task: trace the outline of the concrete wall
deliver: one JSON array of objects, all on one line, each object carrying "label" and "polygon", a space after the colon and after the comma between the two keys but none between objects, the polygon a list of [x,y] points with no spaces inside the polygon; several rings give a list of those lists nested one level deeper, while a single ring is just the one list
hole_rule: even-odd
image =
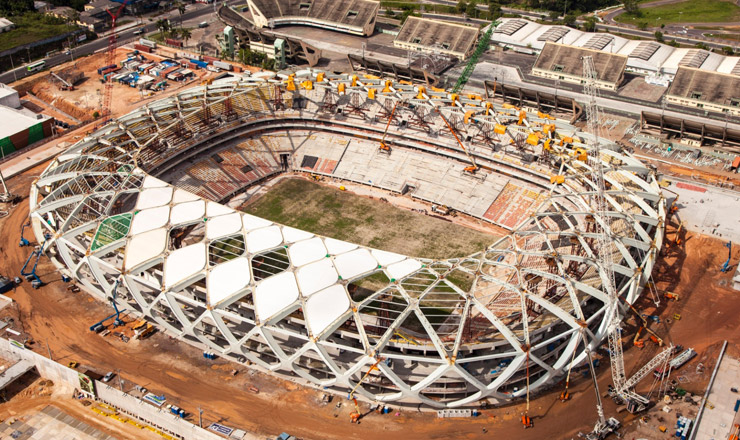
[{"label": "concrete wall", "polygon": [[[154,426],[162,430],[186,440],[223,440],[223,437],[180,418],[168,412],[165,408],[159,409],[135,397],[118,390],[102,382],[96,381],[96,388],[99,399],[119,409],[123,412]],[[0,338],[0,356],[9,359],[20,360],[24,359],[34,364],[40,376],[53,381],[56,386],[60,386],[71,394],[75,389],[79,389],[79,377],[77,371],[64,366],[30,350],[17,347],[4,338]],[[243,439],[257,439],[258,437],[247,434]]]}]

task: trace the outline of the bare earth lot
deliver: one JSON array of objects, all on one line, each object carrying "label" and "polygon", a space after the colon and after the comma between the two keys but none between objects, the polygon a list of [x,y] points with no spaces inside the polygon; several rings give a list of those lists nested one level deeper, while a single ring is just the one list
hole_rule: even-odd
[{"label": "bare earth lot", "polygon": [[364,197],[304,179],[293,178],[279,181],[265,194],[241,208],[246,212],[276,222],[322,235],[363,245],[412,256],[428,258],[448,258],[465,256],[484,249],[496,240],[497,236],[464,227],[441,218],[401,209],[374,198]]}]

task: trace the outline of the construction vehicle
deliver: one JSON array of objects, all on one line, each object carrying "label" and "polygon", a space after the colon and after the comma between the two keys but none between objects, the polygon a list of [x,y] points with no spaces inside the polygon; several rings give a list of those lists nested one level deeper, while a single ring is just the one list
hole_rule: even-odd
[{"label": "construction vehicle", "polygon": [[104,328],[103,323],[109,319],[114,318],[113,325],[117,327],[125,324],[120,318],[121,313],[126,310],[119,310],[117,306],[116,301],[117,289],[120,283],[120,278],[118,278],[115,283],[111,292],[111,296],[110,300],[113,307],[115,311],[115,313],[94,324],[90,326],[90,330],[97,333],[101,332]]},{"label": "construction vehicle", "polygon": [[447,120],[443,115],[439,108],[437,106],[437,112],[445,123],[457,142],[468,158],[472,165],[465,167],[463,171],[470,174],[475,174],[479,168],[470,152],[466,149],[453,128]]},{"label": "construction vehicle", "polygon": [[363,416],[361,413],[359,406],[355,397],[354,396],[355,392],[365,379],[369,376],[371,372],[375,370],[378,366],[385,358],[378,357],[375,362],[368,370],[363,376],[360,381],[356,384],[348,394],[348,400],[352,400],[355,410],[350,413],[350,419],[351,423],[359,423]]},{"label": "construction vehicle", "polygon": [[728,438],[728,440],[739,440],[740,438],[740,424],[735,424],[733,428],[733,430],[731,434]]},{"label": "construction vehicle", "polygon": [[0,172],[0,182],[3,188],[3,192],[0,195],[0,202],[5,203],[12,203],[19,199],[17,196],[10,193],[5,182],[2,172]]},{"label": "construction vehicle", "polygon": [[380,142],[379,151],[383,153],[387,153],[390,154],[390,146],[385,143],[385,139],[394,115],[396,109],[400,101],[396,101],[393,107],[389,117],[382,137]]},{"label": "construction vehicle", "polygon": [[448,215],[453,215],[454,211],[453,209],[445,205],[442,205],[432,204],[431,209],[432,212],[435,213],[447,216]]},{"label": "construction vehicle", "polygon": [[29,240],[24,237],[24,233],[26,228],[31,226],[30,222],[26,222],[28,223],[23,224],[21,230],[21,234],[19,243],[19,247],[23,247],[31,245],[30,244]]},{"label": "construction vehicle", "polygon": [[[37,266],[41,256],[44,252],[45,245],[49,238],[48,234],[43,244],[35,247],[21,269],[21,276],[25,278],[26,280],[31,282],[32,289],[38,289],[44,284],[41,280],[36,273]],[[35,256],[35,259],[32,267],[30,271],[27,271],[29,264]]]},{"label": "construction vehicle", "polygon": [[725,245],[728,249],[728,257],[724,264],[722,266],[720,270],[720,271],[724,273],[729,271],[731,267],[730,265],[731,257],[731,243],[729,240]]},{"label": "construction vehicle", "polygon": [[71,91],[75,90],[75,89],[74,85],[55,73],[51,71],[51,76],[56,79],[59,83],[59,89],[63,91]]},{"label": "construction vehicle", "polygon": [[667,291],[664,291],[663,294],[664,298],[671,300],[670,299],[677,301],[679,300],[679,295],[675,293]]}]

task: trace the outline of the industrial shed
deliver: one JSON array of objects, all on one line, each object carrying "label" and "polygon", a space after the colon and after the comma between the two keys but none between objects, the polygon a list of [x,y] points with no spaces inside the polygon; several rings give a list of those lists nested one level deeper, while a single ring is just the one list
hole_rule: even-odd
[{"label": "industrial shed", "polygon": [[254,21],[255,26],[260,28],[284,25],[304,25],[318,27],[358,35],[370,36],[373,32],[380,2],[371,0],[248,0],[249,9]]},{"label": "industrial shed", "polygon": [[603,52],[597,48],[590,49],[549,42],[547,42],[538,56],[532,70],[533,75],[545,78],[580,84],[584,83],[582,56],[592,56],[597,75],[596,85],[600,88],[610,90],[617,90],[624,78],[624,73],[627,61],[627,56]]},{"label": "industrial shed", "polygon": [[439,53],[451,55],[463,60],[467,58],[474,49],[479,30],[474,27],[448,22],[409,16],[405,22],[394,42],[394,46],[403,49],[433,53]]},{"label": "industrial shed", "polygon": [[740,117],[740,76],[729,74],[706,71],[691,67],[680,67],[666,95],[667,102],[685,106],[691,106],[707,110],[727,113]]}]

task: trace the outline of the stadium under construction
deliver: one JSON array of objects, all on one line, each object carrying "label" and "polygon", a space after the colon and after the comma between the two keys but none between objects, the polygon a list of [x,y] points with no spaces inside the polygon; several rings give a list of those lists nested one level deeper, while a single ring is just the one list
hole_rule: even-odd
[{"label": "stadium under construction", "polygon": [[[33,231],[57,269],[93,294],[148,319],[165,332],[225,358],[285,377],[299,376],[316,385],[342,394],[353,388],[367,400],[452,408],[469,406],[484,398],[501,405],[554,385],[603,341],[612,327],[613,302],[604,286],[611,275],[602,262],[610,256],[618,296],[631,305],[641,296],[662,244],[667,207],[654,170],[606,139],[595,153],[592,135],[544,113],[491,102],[476,94],[460,94],[373,77],[304,70],[261,76],[224,78],[151,103],[96,130],[60,154],[31,186],[30,206]],[[443,205],[507,230],[509,234],[468,257],[434,260],[405,256],[312,234],[227,208],[230,198],[265,180],[286,172],[320,175]],[[600,198],[596,169],[603,170],[604,192]],[[601,230],[609,235],[608,246],[600,245]]]}]

